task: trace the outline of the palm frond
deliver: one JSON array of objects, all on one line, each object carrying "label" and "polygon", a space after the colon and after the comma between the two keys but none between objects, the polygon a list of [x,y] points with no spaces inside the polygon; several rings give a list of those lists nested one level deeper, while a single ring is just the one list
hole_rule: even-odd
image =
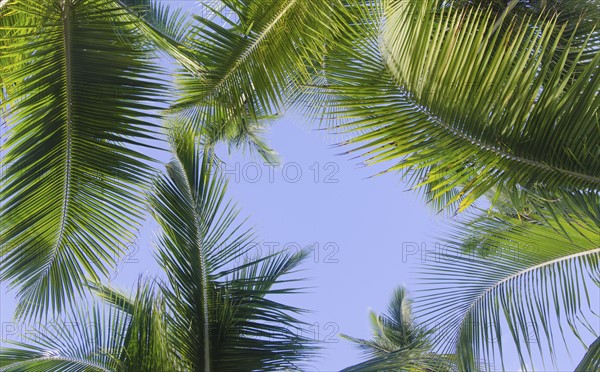
[{"label": "palm frond", "polygon": [[132,297],[110,287],[92,284],[95,293],[113,308],[127,316],[127,328],[123,330],[122,341],[122,347],[114,357],[118,359],[123,370],[130,371],[142,370],[153,371],[179,370],[181,366],[176,350],[172,349],[168,335],[168,320],[166,304],[160,292],[157,288],[153,280],[140,278],[137,285],[137,289]]},{"label": "palm frond", "polygon": [[172,135],[175,158],[167,167],[167,174],[156,181],[154,193],[150,197],[152,212],[164,231],[159,238],[157,259],[166,272],[169,281],[162,288],[171,313],[169,337],[187,369],[237,370],[241,364],[250,369],[279,368],[289,367],[300,361],[310,350],[307,339],[293,332],[301,325],[292,314],[300,310],[269,299],[267,295],[295,292],[295,288],[271,286],[288,283],[291,279],[281,280],[281,276],[290,274],[306,255],[306,252],[296,255],[281,253],[232,267],[232,262],[246,254],[253,247],[251,232],[236,222],[237,213],[225,199],[226,181],[213,167],[214,160],[209,150],[204,152],[194,133],[179,130]]},{"label": "palm frond", "polygon": [[[585,229],[583,222],[577,230],[565,222],[561,228],[538,221],[526,221],[492,214],[489,218],[476,219],[470,224],[457,226],[454,232],[444,239],[437,253],[428,255],[428,263],[421,275],[426,288],[422,292],[418,308],[420,315],[437,324],[436,346],[441,352],[457,354],[461,369],[475,368],[476,361],[482,360],[492,365],[497,352],[504,363],[504,346],[507,342],[515,346],[523,369],[538,354],[544,360],[554,355],[556,337],[561,335],[564,341],[567,332],[582,341],[586,331],[592,334],[597,332],[587,318],[598,316],[593,309],[588,287],[597,287],[600,282],[600,247],[596,228]],[[501,333],[507,329],[511,332],[508,337]],[[569,332],[564,329],[564,324],[568,325]]]},{"label": "palm frond", "polygon": [[[194,129],[204,131],[212,142],[237,137],[256,128],[264,127],[263,120],[281,114],[289,96],[293,95],[301,83],[309,80],[314,66],[322,57],[331,38],[341,32],[349,18],[347,1],[337,0],[333,1],[317,0],[304,1],[296,0],[287,1],[279,0],[258,3],[239,0],[222,2],[227,6],[219,12],[217,19],[195,18],[198,23],[191,35],[190,48],[195,54],[200,70],[182,75],[179,80],[181,97],[172,108],[179,120]],[[244,136],[245,140],[253,146],[258,145],[253,136]]]},{"label": "palm frond", "polygon": [[161,51],[172,57],[180,64],[190,71],[197,72],[199,68],[193,54],[188,49],[187,39],[192,28],[193,21],[191,14],[179,8],[173,10],[170,4],[157,0],[118,0],[118,2],[137,23],[141,30],[145,40],[153,44]]},{"label": "palm frond", "polygon": [[407,371],[450,371],[455,370],[455,365],[451,355],[439,355],[432,352],[430,336],[433,332],[425,327],[415,323],[412,313],[412,301],[408,298],[407,291],[403,286],[395,290],[389,305],[387,314],[377,315],[374,311],[370,314],[373,336],[373,340],[365,340],[343,335],[342,337],[358,345],[362,350],[368,360],[347,368],[342,371],[361,371],[384,370],[389,369]]},{"label": "palm frond", "polygon": [[66,318],[64,322],[54,322],[44,326],[37,327],[34,332],[29,332],[22,336],[26,339],[22,342],[11,342],[15,347],[0,349],[0,371],[6,372],[13,371],[99,371],[106,372],[121,371],[123,367],[115,356],[119,355],[127,326],[127,317],[119,311],[103,311],[100,305],[96,305],[91,308],[82,307],[76,311],[74,317]]},{"label": "palm frond", "polygon": [[150,64],[145,52],[135,47],[140,36],[134,23],[127,21],[124,11],[108,0],[62,0],[48,1],[14,0],[6,9],[21,15],[2,32],[9,40],[1,46],[2,76],[4,85],[18,88],[1,103],[6,112],[9,128],[2,167],[6,167],[0,193],[1,207],[0,245],[2,249],[1,279],[19,290],[17,315],[39,316],[48,311],[60,312],[73,296],[82,293],[87,277],[95,281],[112,266],[142,216],[140,189],[147,183],[150,159],[131,148],[156,135],[148,121],[155,102],[160,100],[162,86],[154,75],[158,70]]},{"label": "palm frond", "polygon": [[600,368],[600,336],[591,344],[588,350],[576,368],[574,372],[580,372],[591,371],[596,370]]},{"label": "palm frond", "polygon": [[328,84],[320,91],[327,95],[330,114],[347,123],[339,126],[337,130],[355,133],[355,137],[345,143],[366,158],[367,163],[396,161],[390,170],[404,170],[414,174],[413,186],[422,188],[437,208],[455,204],[462,211],[495,185],[504,185],[506,190],[531,189],[541,185],[548,193],[564,194],[600,189],[600,146],[597,119],[600,95],[600,77],[597,73],[600,60],[598,18],[590,11],[568,21],[549,8],[532,14],[513,13],[510,8],[501,13],[485,6],[453,6],[450,1],[398,1],[386,2],[381,34],[373,31],[370,41],[353,46],[349,44],[339,48],[341,52],[324,69]]}]

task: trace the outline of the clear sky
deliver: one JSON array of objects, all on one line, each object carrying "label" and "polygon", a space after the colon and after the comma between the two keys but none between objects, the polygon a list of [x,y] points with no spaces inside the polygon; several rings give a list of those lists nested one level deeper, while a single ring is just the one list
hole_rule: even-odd
[{"label": "clear sky", "polygon": [[[227,162],[227,172],[230,178],[229,197],[236,201],[243,217],[249,216],[248,224],[254,226],[260,242],[255,252],[267,252],[269,248],[295,248],[313,246],[313,254],[304,265],[303,275],[310,278],[306,284],[312,287],[306,294],[286,297],[285,302],[314,311],[302,319],[313,325],[305,331],[324,347],[323,356],[314,362],[314,371],[331,371],[352,365],[361,360],[358,350],[350,343],[337,337],[342,333],[363,338],[370,338],[368,310],[385,311],[393,289],[400,285],[407,285],[410,290],[415,288],[415,271],[421,263],[421,255],[403,253],[403,243],[415,243],[432,247],[436,236],[444,232],[443,217],[435,215],[416,192],[407,191],[408,186],[399,175],[391,174],[373,177],[383,167],[362,167],[359,160],[337,155],[344,150],[333,146],[339,140],[313,128],[306,119],[295,113],[289,113],[275,122],[267,138],[272,147],[281,155],[281,166],[272,169],[260,159],[237,153],[221,158]],[[132,243],[132,252],[111,277],[112,284],[121,288],[131,288],[141,273],[152,275],[160,272],[152,256],[152,243],[156,225],[150,222],[141,230],[139,240]],[[3,282],[1,300],[2,342],[16,338],[15,325],[21,332],[31,327],[12,323],[14,292],[7,292]],[[572,370],[582,354],[578,348],[570,358],[562,351],[558,351],[558,370]],[[515,359],[508,358],[506,365],[509,370],[519,370],[515,354]],[[165,152],[154,152],[159,161],[167,162],[171,156]],[[174,5],[181,3],[192,9],[192,1],[170,1]]]}]

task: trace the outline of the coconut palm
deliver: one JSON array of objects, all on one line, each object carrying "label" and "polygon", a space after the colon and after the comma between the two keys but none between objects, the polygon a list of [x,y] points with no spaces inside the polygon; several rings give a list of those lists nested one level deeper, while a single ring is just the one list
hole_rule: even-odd
[{"label": "coconut palm", "polygon": [[388,313],[379,315],[371,310],[370,317],[373,334],[373,340],[365,340],[343,335],[343,337],[357,344],[362,350],[368,360],[347,368],[342,371],[364,371],[387,370],[420,371],[450,371],[454,369],[451,356],[440,355],[433,353],[431,338],[433,331],[415,322],[412,312],[412,303],[408,296],[405,288],[401,287],[394,291],[392,298],[388,307]]},{"label": "coconut palm", "polygon": [[[422,191],[437,210],[449,207],[456,212],[464,211],[480,198],[489,194],[491,210],[469,226],[458,225],[453,234],[444,238],[448,247],[426,272],[427,290],[419,308],[420,314],[443,323],[435,338],[435,351],[457,355],[460,369],[475,369],[480,358],[491,365],[493,350],[503,358],[502,345],[514,340],[522,367],[535,350],[522,338],[532,324],[540,355],[553,355],[554,340],[567,329],[583,341],[598,334],[586,315],[597,317],[587,296],[587,287],[598,287],[600,210],[600,136],[598,124],[600,80],[600,16],[597,1],[567,1],[485,2],[392,0],[379,2],[364,2],[370,6],[348,37],[333,44],[304,99],[312,103],[307,111],[351,139],[343,143],[369,163],[393,162],[389,170],[403,170],[412,176],[413,186]],[[515,256],[514,246],[533,246],[537,248],[523,257]],[[502,321],[509,327],[510,337],[500,338]],[[553,330],[546,324],[560,322]],[[590,328],[586,338],[580,330]],[[488,342],[492,333],[496,342]],[[466,256],[465,251],[478,252]]]},{"label": "coconut palm", "polygon": [[236,264],[252,247],[252,232],[236,222],[237,213],[225,197],[226,183],[223,177],[213,169],[214,158],[202,149],[194,135],[176,134],[173,161],[168,164],[166,173],[155,180],[150,200],[152,211],[163,231],[157,241],[156,257],[165,274],[162,278],[139,280],[137,291],[131,297],[106,286],[91,284],[98,297],[105,300],[105,305],[96,303],[88,308],[82,307],[65,322],[44,327],[14,348],[4,348],[0,353],[2,371],[32,370],[57,371],[71,370],[128,371],[169,371],[173,370],[202,371],[272,370],[297,367],[314,349],[300,331],[302,324],[295,317],[301,310],[273,300],[270,296],[293,293],[298,290],[293,283],[299,279],[291,275],[308,252],[291,254],[284,251]]},{"label": "coconut palm", "polygon": [[[274,1],[267,7],[243,0],[224,1],[209,17],[192,16],[151,0],[10,0],[0,2],[0,71],[2,124],[9,130],[2,148],[2,182],[0,192],[0,243],[1,251],[0,278],[16,289],[19,301],[16,316],[40,317],[48,313],[61,313],[77,297],[85,294],[87,280],[98,281],[109,272],[140,225],[145,207],[141,192],[148,188],[154,164],[144,151],[153,140],[160,140],[158,121],[172,115],[202,134],[204,143],[211,146],[222,140],[237,147],[250,146],[269,159],[273,155],[260,136],[266,120],[277,114],[286,88],[307,77],[309,68],[303,64],[322,51],[325,38],[337,30],[336,22],[342,22],[333,5],[344,3],[323,0],[310,6],[304,1]],[[157,51],[169,55],[182,66],[178,89],[165,83],[171,79],[156,62]],[[157,113],[171,101],[177,101],[170,113]],[[208,36],[224,42],[208,43]]]},{"label": "coconut palm", "polygon": [[380,2],[364,1],[371,10],[363,12],[362,21],[351,25],[355,31],[333,43],[313,84],[303,98],[309,99],[314,107],[308,113],[319,112],[336,131],[354,135],[345,145],[353,147],[349,152],[364,156],[366,163],[393,162],[389,170],[404,170],[413,176],[413,185],[423,191],[436,208],[454,206],[461,212],[494,187],[501,194],[526,190],[533,194],[551,195],[551,199],[588,198],[590,205],[600,185],[600,140],[597,123],[600,78],[597,73],[600,56],[600,12],[596,2],[581,0],[530,2],[509,1],[506,5],[466,4],[460,1],[417,1],[389,0]]}]

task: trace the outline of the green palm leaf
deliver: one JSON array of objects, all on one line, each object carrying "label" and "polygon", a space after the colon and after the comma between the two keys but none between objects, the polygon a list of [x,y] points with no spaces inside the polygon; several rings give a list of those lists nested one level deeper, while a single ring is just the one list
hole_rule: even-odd
[{"label": "green palm leaf", "polygon": [[370,40],[354,45],[349,41],[343,42],[324,68],[327,84],[318,91],[327,95],[330,102],[316,101],[318,105],[330,105],[328,112],[342,122],[337,129],[357,134],[347,144],[365,157],[368,163],[397,161],[389,170],[406,170],[414,175],[413,185],[424,188],[428,198],[439,208],[456,203],[459,210],[465,209],[494,186],[500,185],[505,191],[543,187],[545,192],[560,197],[575,192],[597,190],[600,186],[600,147],[597,116],[600,105],[600,78],[597,73],[600,60],[600,49],[597,11],[593,5],[578,2],[581,16],[568,20],[548,7],[536,14],[513,13],[510,7],[500,14],[493,8],[469,6],[440,5],[439,1],[387,1],[384,12],[384,21],[362,22],[369,28],[361,34],[370,35]]},{"label": "green palm leaf", "polygon": [[[430,254],[423,276],[426,284],[419,307],[420,314],[439,325],[436,346],[440,351],[457,354],[462,369],[474,368],[475,361],[481,359],[493,364],[494,353],[499,352],[502,364],[506,357],[503,345],[510,341],[515,347],[523,369],[536,353],[542,357],[554,354],[556,337],[560,335],[564,338],[566,323],[576,338],[583,339],[586,330],[593,334],[597,332],[587,318],[599,316],[593,312],[588,286],[595,288],[600,284],[600,248],[597,237],[597,228],[588,229],[580,227],[576,229],[565,223],[562,229],[535,220],[527,222],[505,216],[492,214],[489,218],[476,219],[470,224],[460,226],[444,240],[443,245],[436,254]],[[509,329],[509,337],[503,336],[502,331]]]},{"label": "green palm leaf", "polygon": [[238,370],[240,365],[250,370],[292,367],[311,351],[307,339],[299,334],[301,323],[292,315],[300,310],[269,299],[266,295],[292,293],[297,289],[288,286],[292,279],[281,280],[281,276],[292,273],[306,255],[306,251],[293,255],[284,252],[246,262],[239,266],[231,265],[253,247],[251,233],[235,222],[237,213],[224,198],[226,188],[223,176],[215,172],[210,152],[203,152],[194,135],[185,132],[173,135],[175,159],[167,165],[167,174],[155,182],[155,193],[149,198],[153,213],[164,232],[159,238],[158,259],[169,280],[162,288],[171,313],[169,336],[186,369],[197,370]]},{"label": "green palm leaf", "polygon": [[128,21],[125,12],[111,0],[55,0],[43,1],[15,0],[3,9],[17,14],[2,32],[8,39],[1,45],[2,79],[5,86],[17,86],[1,104],[7,114],[9,133],[2,164],[7,169],[3,176],[0,197],[2,201],[0,243],[2,250],[1,279],[19,288],[17,315],[41,315],[47,311],[61,311],[67,302],[83,290],[87,277],[97,281],[115,261],[141,217],[139,186],[145,185],[149,173],[148,158],[131,148],[156,135],[148,122],[149,112],[161,95],[161,86],[153,75],[158,70],[150,65],[146,51],[138,49],[140,37],[133,22]]},{"label": "green palm leaf", "polygon": [[591,344],[587,352],[574,371],[579,372],[592,371],[600,368],[600,336]]},{"label": "green palm leaf", "polygon": [[199,70],[184,74],[179,78],[179,87],[182,95],[173,108],[179,119],[189,127],[204,131],[206,140],[211,143],[224,139],[234,139],[257,149],[261,155],[268,157],[269,149],[258,138],[256,130],[264,127],[261,121],[280,114],[284,109],[283,104],[294,94],[301,82],[308,81],[315,64],[320,61],[330,39],[344,28],[349,16],[345,0],[326,1],[274,0],[259,3],[245,0],[223,1],[225,8],[220,11],[216,19],[194,17],[198,23],[191,34],[189,47],[196,57]]},{"label": "green palm leaf", "polygon": [[404,371],[447,371],[456,370],[451,356],[439,355],[432,352],[432,344],[430,338],[432,331],[423,326],[416,324],[413,318],[412,309],[412,302],[408,297],[405,288],[401,287],[395,290],[389,305],[387,314],[378,315],[372,311],[370,315],[373,332],[373,340],[359,339],[345,335],[341,336],[358,345],[363,351],[368,360],[344,369],[343,371],[377,371],[390,369]]},{"label": "green palm leaf", "polygon": [[127,326],[127,316],[117,311],[104,311],[97,305],[90,308],[81,308],[63,322],[57,322],[36,328],[35,332],[28,332],[25,336],[25,342],[13,342],[15,348],[8,348],[4,347],[0,349],[0,371],[6,372],[27,371],[100,371],[105,372],[121,370],[121,364],[114,356],[119,354]]}]

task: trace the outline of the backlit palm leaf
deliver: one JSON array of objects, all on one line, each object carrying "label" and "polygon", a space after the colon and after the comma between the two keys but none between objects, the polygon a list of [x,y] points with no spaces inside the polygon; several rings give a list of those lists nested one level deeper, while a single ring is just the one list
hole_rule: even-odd
[{"label": "backlit palm leaf", "polygon": [[390,0],[385,3],[384,22],[364,22],[382,32],[362,31],[364,35],[372,35],[371,39],[355,45],[341,43],[340,50],[324,68],[327,84],[320,91],[329,94],[330,114],[349,122],[337,128],[358,134],[347,143],[370,162],[398,161],[390,170],[407,170],[413,173],[415,186],[424,187],[428,197],[440,208],[455,202],[462,211],[491,188],[499,185],[506,191],[543,187],[546,193],[559,197],[574,192],[600,189],[600,138],[598,127],[600,43],[597,12],[591,3],[572,1],[584,15],[567,19],[550,8],[528,14],[511,11],[510,5],[503,14],[487,7],[442,5],[437,1]]},{"label": "backlit palm leaf", "polygon": [[1,45],[2,77],[5,87],[14,87],[2,103],[9,126],[8,140],[3,146],[2,167],[6,168],[2,178],[0,244],[2,248],[1,279],[19,288],[17,315],[40,315],[48,311],[61,311],[68,300],[82,291],[87,276],[96,281],[118,257],[125,241],[133,236],[132,231],[141,216],[139,189],[148,179],[148,159],[130,147],[154,136],[148,113],[162,92],[144,50],[137,50],[139,39],[135,24],[128,21],[123,10],[110,0],[14,0],[1,10],[20,14],[1,33],[9,39]]}]

